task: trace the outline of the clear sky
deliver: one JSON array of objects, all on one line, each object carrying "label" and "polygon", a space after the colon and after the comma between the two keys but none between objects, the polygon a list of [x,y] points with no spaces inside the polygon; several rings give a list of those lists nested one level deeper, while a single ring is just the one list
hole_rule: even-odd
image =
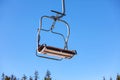
[{"label": "clear sky", "polygon": [[[120,0],[66,0],[66,14],[67,14],[63,19],[67,21],[69,24],[71,28],[71,33],[69,41],[69,49],[72,50],[77,50],[78,54],[71,59],[70,60],[56,61],[49,60],[40,58],[35,56],[36,44],[37,29],[39,26],[39,20],[41,16],[46,15],[52,15],[54,14],[50,12],[51,9],[61,11],[61,1],[59,0],[0,0],[0,74],[4,73],[8,75],[14,74],[18,77],[22,77],[23,74],[26,74],[28,76],[32,76],[35,70],[38,70],[40,78],[40,80],[43,80],[43,76],[44,77],[47,70],[50,70],[53,80],[102,80],[103,75],[104,76],[109,80],[109,76],[115,78],[118,72],[120,75]],[[63,46],[63,40],[60,38],[53,37],[52,35],[47,36],[45,36],[49,34],[45,33],[42,37],[47,37],[46,43],[54,44],[56,46]],[[58,25],[57,29],[61,32],[65,32],[64,28]]]}]

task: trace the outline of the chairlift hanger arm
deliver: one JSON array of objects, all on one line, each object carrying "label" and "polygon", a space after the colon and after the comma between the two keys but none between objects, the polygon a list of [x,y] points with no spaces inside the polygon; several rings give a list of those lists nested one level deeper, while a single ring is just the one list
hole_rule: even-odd
[{"label": "chairlift hanger arm", "polygon": [[61,15],[59,18],[63,18],[61,17],[65,16],[65,0],[61,0],[62,2],[61,1],[62,5],[62,12],[54,11],[56,10],[52,10],[50,11]]},{"label": "chairlift hanger arm", "polygon": [[62,0],[62,13],[65,14],[65,0]]}]

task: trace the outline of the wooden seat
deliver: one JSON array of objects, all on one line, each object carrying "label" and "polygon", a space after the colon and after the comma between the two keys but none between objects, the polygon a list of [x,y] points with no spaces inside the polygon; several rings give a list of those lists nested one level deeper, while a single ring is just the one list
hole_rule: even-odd
[{"label": "wooden seat", "polygon": [[67,50],[63,49],[50,46],[48,46],[45,44],[43,45],[39,45],[38,48],[38,52],[44,54],[50,55],[51,56],[55,56],[61,58],[68,58],[69,59],[73,57],[76,53],[76,51],[74,50]]}]

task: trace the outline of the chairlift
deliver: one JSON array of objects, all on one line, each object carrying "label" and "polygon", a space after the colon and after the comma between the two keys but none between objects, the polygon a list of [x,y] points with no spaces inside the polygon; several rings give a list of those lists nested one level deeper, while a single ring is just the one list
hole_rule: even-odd
[{"label": "chairlift", "polygon": [[[43,58],[45,58],[55,60],[70,59],[75,55],[77,54],[76,50],[68,50],[68,41],[70,34],[70,27],[68,23],[64,20],[60,19],[66,15],[65,12],[65,2],[66,1],[62,0],[62,12],[54,11],[56,10],[52,10],[50,11],[57,14],[54,16],[42,16],[40,20],[40,27],[38,28],[37,41],[37,49],[36,56]],[[50,32],[54,34],[59,35],[63,38],[64,42],[64,48],[58,48],[53,46],[49,46],[46,44],[44,44],[40,43],[40,36],[42,36],[40,33],[41,31]],[[67,37],[64,36],[64,34],[56,32],[53,31],[55,27],[56,22],[60,22],[64,23],[67,28]],[[42,26],[43,20],[44,19],[46,18],[52,20],[53,20],[52,24],[50,28],[51,29],[46,30],[48,29],[41,28],[44,26]]]}]

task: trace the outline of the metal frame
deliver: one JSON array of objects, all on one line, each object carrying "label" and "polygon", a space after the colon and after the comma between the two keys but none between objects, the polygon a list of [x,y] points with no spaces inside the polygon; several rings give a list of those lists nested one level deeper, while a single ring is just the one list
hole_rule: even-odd
[{"label": "metal frame", "polygon": [[[40,20],[40,25],[38,29],[37,43],[37,49],[38,50],[40,44],[41,46],[40,41],[40,32],[42,31],[51,32],[51,33],[59,35],[63,38],[64,42],[64,50],[68,50],[68,41],[70,34],[70,27],[68,23],[64,20],[60,19],[64,16],[65,16],[65,2],[66,1],[62,0],[62,13],[57,11],[52,10],[50,11],[56,13],[56,15],[54,16],[42,16]],[[53,31],[53,30],[57,21],[61,22],[65,24],[67,28],[67,33],[68,31],[67,35],[66,39],[65,37],[63,34],[56,32]],[[47,18],[53,20],[53,22],[50,28],[51,29],[45,30],[47,29],[42,28],[42,22],[44,18]],[[37,52],[39,51],[37,51],[36,52],[36,56],[49,59],[58,60],[62,60],[62,58],[58,59],[59,58],[52,58],[39,55],[38,54]]]},{"label": "metal frame", "polygon": [[[38,30],[38,39],[39,37],[38,42],[39,45],[40,41],[40,31],[44,31],[49,32],[50,30],[51,33],[59,35],[63,38],[64,42],[64,49],[68,49],[68,41],[70,34],[70,29],[69,25],[66,21],[59,19],[56,20],[55,17],[51,16],[53,17],[49,16],[42,16],[40,22],[40,26]],[[63,34],[56,32],[53,31],[53,30],[55,26],[55,24],[57,21],[62,22],[66,25],[68,32],[66,39],[65,36]],[[52,24],[52,25],[49,30],[43,29],[42,26],[42,21],[44,18],[48,18],[54,20]]]}]

